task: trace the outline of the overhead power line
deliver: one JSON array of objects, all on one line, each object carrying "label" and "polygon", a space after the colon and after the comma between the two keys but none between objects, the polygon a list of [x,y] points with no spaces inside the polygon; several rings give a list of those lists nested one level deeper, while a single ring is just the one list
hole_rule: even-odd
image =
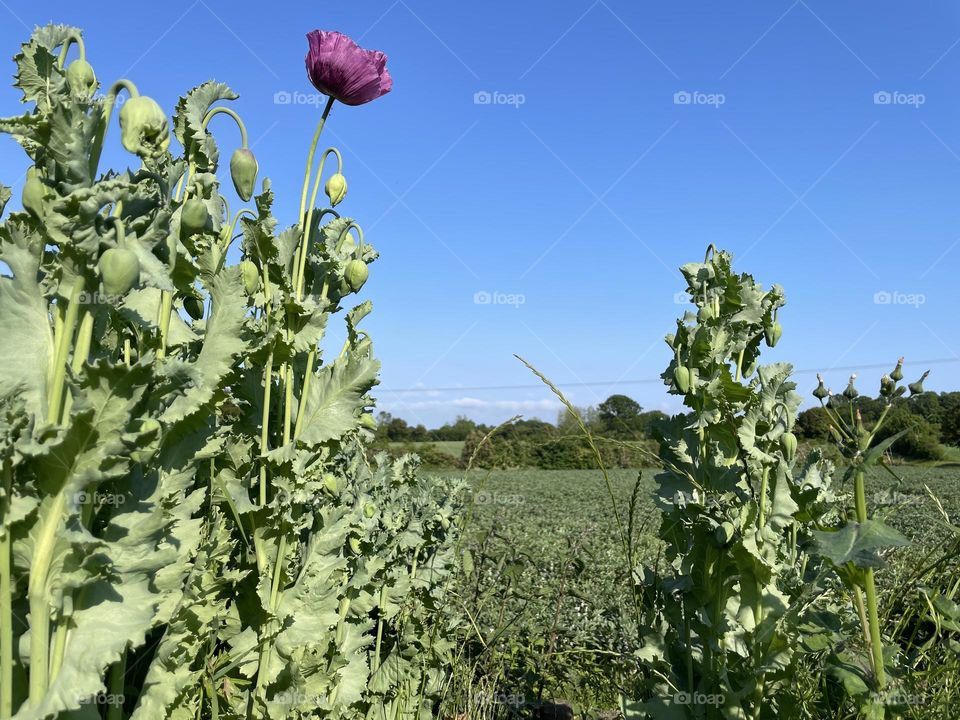
[{"label": "overhead power line", "polygon": [[[536,389],[546,387],[541,383],[529,384],[474,386],[438,387],[430,388],[426,387],[393,389],[389,388],[378,388],[377,392],[387,393],[461,392],[499,391]],[[662,377],[641,379],[582,382],[554,382],[559,387],[571,388],[582,387],[600,387],[662,383]],[[855,372],[874,369],[890,369],[890,363],[794,370],[794,374],[799,375],[814,374],[820,372]],[[913,366],[929,366],[956,363],[960,363],[960,358],[943,358],[911,362]]]}]

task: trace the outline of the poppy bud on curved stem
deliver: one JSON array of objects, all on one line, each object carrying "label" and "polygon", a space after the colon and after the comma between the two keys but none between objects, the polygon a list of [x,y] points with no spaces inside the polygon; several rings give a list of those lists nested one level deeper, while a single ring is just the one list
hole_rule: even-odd
[{"label": "poppy bud on curved stem", "polygon": [[91,65],[84,59],[77,59],[68,66],[66,73],[66,77],[72,91],[76,95],[87,98],[92,97],[98,84],[95,73]]},{"label": "poppy bud on curved stem", "polygon": [[169,123],[166,114],[156,101],[146,96],[138,95],[126,101],[120,111],[121,140],[125,149],[143,159],[160,157],[169,148],[170,140]]},{"label": "poppy bud on curved stem", "polygon": [[241,134],[241,147],[234,151],[231,158],[230,165],[231,178],[235,189],[239,197],[245,202],[250,200],[254,191],[259,168],[258,163],[255,156],[248,146],[248,137],[246,128],[242,120],[235,111],[227,107],[217,106],[208,111],[201,124],[201,129],[205,132],[210,121],[218,114],[226,114],[234,120]]},{"label": "poppy bud on curved stem", "polygon": [[324,186],[324,190],[331,203],[331,207],[335,207],[345,198],[348,188],[345,176],[338,172],[331,176],[326,182]]}]

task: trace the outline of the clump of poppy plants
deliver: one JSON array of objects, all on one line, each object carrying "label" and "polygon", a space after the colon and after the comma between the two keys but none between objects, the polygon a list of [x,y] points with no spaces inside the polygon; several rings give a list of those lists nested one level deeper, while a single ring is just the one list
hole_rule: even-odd
[{"label": "clump of poppy plants", "polygon": [[[310,32],[307,76],[329,98],[310,146],[297,221],[284,227],[271,211],[274,197],[239,114],[228,105],[238,96],[225,84],[207,81],[180,98],[172,117],[127,79],[98,94],[99,82],[78,29],[52,25],[37,29],[15,58],[18,87],[31,110],[0,122],[30,159],[20,210],[11,210],[0,225],[0,318],[4,340],[0,354],[0,720],[82,713],[110,718],[215,717],[272,718],[410,716],[433,707],[451,665],[451,646],[440,638],[458,534],[459,487],[420,477],[416,458],[368,457],[379,363],[361,323],[373,306],[359,297],[377,255],[357,221],[340,213],[348,195],[342,155],[335,147],[315,152],[333,103],[360,106],[388,93],[392,85],[383,53],[363,50],[341,33]],[[211,127],[227,115],[241,134],[225,168],[240,208],[231,213],[221,182],[221,151]],[[119,172],[98,167],[118,107],[119,141],[137,167]],[[335,319],[346,326],[346,341],[322,355],[327,327]],[[0,185],[0,215],[10,203],[13,192]]]}]

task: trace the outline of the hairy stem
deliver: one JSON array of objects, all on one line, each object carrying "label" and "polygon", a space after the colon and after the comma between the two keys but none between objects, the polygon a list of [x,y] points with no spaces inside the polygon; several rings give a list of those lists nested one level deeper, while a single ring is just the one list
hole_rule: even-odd
[{"label": "hairy stem", "polygon": [[11,530],[7,516],[11,502],[12,482],[12,469],[9,464],[4,464],[2,477],[4,501],[0,521],[0,720],[8,720],[12,717],[13,649],[13,632],[11,548]]},{"label": "hairy stem", "polygon": [[[877,599],[873,568],[866,568],[864,572],[864,579],[866,599],[866,607],[874,669],[879,689],[883,689],[886,683]],[[865,493],[865,471],[859,467],[854,474],[855,502],[857,521],[861,523],[866,522],[867,516]]]}]

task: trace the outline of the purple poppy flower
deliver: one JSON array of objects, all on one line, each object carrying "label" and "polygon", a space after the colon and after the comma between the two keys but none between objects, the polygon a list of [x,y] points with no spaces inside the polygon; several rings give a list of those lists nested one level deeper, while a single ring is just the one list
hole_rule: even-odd
[{"label": "purple poppy flower", "polygon": [[321,92],[347,105],[356,106],[372,101],[389,92],[392,87],[392,79],[386,68],[387,55],[379,51],[366,50],[358,46],[353,40],[339,32],[315,30],[307,34],[309,49],[305,59],[306,69],[311,83]]}]

